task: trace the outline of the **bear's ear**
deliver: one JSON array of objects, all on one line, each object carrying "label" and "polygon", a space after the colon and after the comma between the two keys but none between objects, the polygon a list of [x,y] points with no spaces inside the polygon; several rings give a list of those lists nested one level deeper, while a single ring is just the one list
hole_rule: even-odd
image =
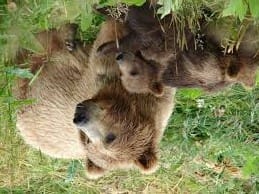
[{"label": "bear's ear", "polygon": [[94,164],[91,160],[87,159],[86,164],[87,173],[87,177],[90,179],[97,179],[104,175],[105,173],[105,169],[102,168]]},{"label": "bear's ear", "polygon": [[162,83],[160,82],[152,82],[149,87],[150,91],[151,89],[152,94],[158,97],[162,96],[164,92],[164,88]]},{"label": "bear's ear", "polygon": [[235,60],[231,60],[229,65],[227,69],[227,72],[228,76],[233,77],[237,77],[238,73],[239,73],[242,66],[242,63],[239,62]]},{"label": "bear's ear", "polygon": [[143,173],[148,174],[155,172],[158,166],[158,159],[156,151],[155,152],[154,148],[150,147],[136,159],[135,163],[138,168],[139,166],[140,171]]},{"label": "bear's ear", "polygon": [[109,41],[111,42],[107,42],[98,47],[97,52],[99,54],[106,55],[112,53],[117,53],[118,51],[118,49],[115,41]]}]

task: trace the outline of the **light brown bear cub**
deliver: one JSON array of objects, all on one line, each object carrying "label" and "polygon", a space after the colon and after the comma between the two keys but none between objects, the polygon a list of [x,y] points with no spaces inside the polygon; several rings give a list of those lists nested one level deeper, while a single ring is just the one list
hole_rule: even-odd
[{"label": "light brown bear cub", "polygon": [[[164,95],[159,98],[153,96],[142,94],[131,94],[125,90],[121,83],[119,69],[113,56],[99,56],[98,49],[104,42],[99,39],[105,37],[113,38],[105,41],[107,42],[116,40],[116,34],[113,30],[118,30],[124,35],[125,26],[116,23],[116,29],[114,21],[107,21],[101,29],[91,52],[89,67],[95,69],[99,82],[101,77],[104,84],[95,96],[78,104],[75,114],[74,122],[80,130],[84,131],[90,139],[85,141],[86,148],[90,164],[96,164],[96,173],[100,174],[112,169],[122,168],[137,167],[144,173],[153,172],[157,167],[158,155],[158,145],[162,136],[168,120],[173,109],[174,104],[173,100],[175,89],[169,87],[165,89]],[[98,58],[100,62],[96,63]]]},{"label": "light brown bear cub", "polygon": [[[80,44],[74,45],[72,49],[66,47],[66,35],[61,31],[50,31],[42,35],[43,42],[57,36],[64,44],[46,55],[43,60],[39,60],[37,54],[29,55],[24,54],[23,60],[29,60],[32,70],[36,64],[35,69],[41,68],[41,72],[31,86],[25,85],[18,88],[18,94],[23,94],[19,97],[24,97],[36,99],[36,103],[25,107],[18,113],[17,122],[17,127],[27,143],[53,157],[66,158],[85,158],[89,178],[97,178],[112,169],[136,167],[143,172],[153,172],[158,166],[158,145],[174,105],[173,97],[175,92],[174,88],[167,88],[161,98],[143,94],[131,94],[126,91],[120,82],[119,69],[113,56],[104,56],[98,57],[97,48],[106,42],[115,40],[115,35],[112,29],[115,29],[115,21],[108,21],[103,24],[91,51]],[[124,35],[124,29],[122,25],[120,37]],[[48,48],[52,48],[53,42],[46,44]],[[75,125],[73,124],[73,115]]]}]

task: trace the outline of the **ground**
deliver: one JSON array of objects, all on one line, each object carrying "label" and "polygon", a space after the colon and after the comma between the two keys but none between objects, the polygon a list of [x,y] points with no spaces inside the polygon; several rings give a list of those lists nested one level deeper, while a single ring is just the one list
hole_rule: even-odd
[{"label": "ground", "polygon": [[[119,171],[113,172],[98,180],[94,181],[86,179],[82,161],[61,160],[50,158],[27,146],[19,136],[15,127],[15,114],[19,107],[29,103],[33,103],[33,100],[17,101],[13,96],[11,90],[15,77],[31,77],[27,71],[19,71],[9,60],[9,55],[0,59],[0,145],[0,193],[249,193],[253,194],[259,192],[259,76],[257,76],[257,86],[251,90],[247,90],[238,85],[216,94],[205,94],[195,89],[178,90],[176,98],[176,107],[161,143],[161,156],[160,169],[152,175],[142,175],[136,171]],[[37,1],[27,1],[28,5],[23,4],[27,11],[24,17],[30,16],[30,22],[18,22],[17,26],[11,26],[14,28],[20,25],[25,26],[18,32],[24,35],[24,29],[33,31],[50,27],[46,20],[49,10]],[[12,46],[6,47],[4,40],[10,34],[6,33],[0,36],[0,51],[9,49],[10,56]],[[91,41],[96,28],[92,25],[89,30],[79,35]],[[0,29],[11,25],[11,19],[6,17]],[[36,50],[26,41],[17,41],[24,46]],[[98,23],[98,19],[94,18],[94,22]],[[32,15],[28,10],[34,10]],[[80,23],[81,27],[86,24]],[[7,62],[10,66],[6,66]]]},{"label": "ground", "polygon": [[[152,193],[254,193],[259,189],[258,169],[259,141],[258,129],[259,105],[259,85],[251,91],[246,91],[238,85],[217,95],[203,95],[197,90],[180,90],[177,94],[177,104],[161,144],[161,168],[155,173],[151,175],[142,175],[136,171],[119,171],[111,173],[98,181],[91,181],[86,179],[81,161],[76,160],[72,161],[53,159],[43,155],[40,152],[27,147],[17,133],[15,127],[15,112],[20,103],[9,98],[9,103],[1,101],[1,110],[5,111],[1,113],[0,150],[0,193],[83,193],[87,191],[91,193],[137,193],[141,192]],[[8,96],[7,90],[4,97]]]}]

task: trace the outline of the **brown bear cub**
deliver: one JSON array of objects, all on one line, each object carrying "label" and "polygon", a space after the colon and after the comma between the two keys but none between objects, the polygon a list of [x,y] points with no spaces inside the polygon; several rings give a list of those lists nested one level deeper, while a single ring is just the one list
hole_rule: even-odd
[{"label": "brown bear cub", "polygon": [[86,138],[81,137],[85,146],[88,160],[87,165],[88,170],[93,175],[99,176],[108,171],[113,169],[122,168],[137,167],[144,173],[149,173],[155,171],[158,165],[158,145],[161,139],[168,120],[173,109],[174,105],[173,97],[175,93],[175,89],[169,87],[165,88],[164,93],[160,98],[151,95],[141,94],[132,94],[126,91],[121,83],[119,68],[114,57],[104,56],[106,55],[99,56],[97,49],[106,42],[112,41],[116,41],[116,36],[112,29],[116,28],[121,32],[120,35],[124,36],[126,32],[124,26],[119,24],[115,21],[109,20],[102,27],[91,52],[89,60],[89,66],[92,71],[96,72],[96,81],[100,87],[98,91],[93,97],[78,104],[75,113],[73,121],[80,130],[86,134]]},{"label": "brown bear cub", "polygon": [[[165,89],[164,95],[160,98],[144,94],[129,94],[121,84],[119,68],[114,57],[104,56],[98,57],[97,48],[106,42],[116,40],[113,30],[115,25],[115,21],[108,21],[103,24],[91,50],[79,42],[70,46],[74,41],[67,41],[67,34],[73,33],[74,28],[69,24],[65,31],[53,30],[44,32],[37,36],[42,44],[45,52],[38,54],[29,54],[24,51],[20,60],[28,61],[32,70],[42,70],[31,85],[26,84],[22,87],[18,87],[18,96],[23,97],[22,93],[28,98],[36,99],[38,101],[24,108],[17,114],[17,127],[25,142],[53,157],[64,158],[84,158],[86,162],[87,174],[90,178],[97,178],[110,170],[135,167],[146,173],[154,171],[158,165],[158,146],[174,106],[173,96],[176,90],[169,87]],[[124,35],[125,30],[122,24],[120,37]]]},{"label": "brown bear cub", "polygon": [[235,83],[241,83],[247,86],[252,87],[255,83],[256,70],[257,66],[250,58],[238,58],[234,56],[226,56],[222,57],[216,56],[208,52],[201,57],[189,52],[184,54],[179,52],[176,56],[176,59],[167,61],[166,65],[162,65],[158,62],[154,60],[148,60],[140,51],[134,54],[126,52],[118,54],[116,58],[121,71],[121,79],[124,86],[128,91],[135,93],[151,93],[158,96],[162,94],[164,86],[177,87],[177,88],[190,87],[199,87],[204,89],[207,91],[214,91]]},{"label": "brown bear cub", "polygon": [[[221,50],[219,42],[215,43],[210,35],[207,41],[196,39],[196,35],[186,28],[185,32],[188,44],[188,49],[182,50],[175,43],[176,32],[170,25],[167,17],[159,22],[154,15],[154,9],[145,4],[143,7],[129,7],[128,16],[125,23],[126,23],[131,32],[129,35],[119,40],[119,49],[114,42],[110,42],[103,45],[99,48],[100,53],[105,54],[111,52],[116,52],[118,53],[116,58],[122,74],[121,78],[124,86],[128,91],[138,93],[145,93],[149,92],[159,96],[162,94],[164,86],[179,87],[200,87],[209,91],[218,89],[234,83],[240,83],[250,87],[254,85],[255,81],[255,74],[257,58],[252,58],[246,55],[242,55],[238,50],[235,54],[224,55]],[[211,24],[210,29],[206,28],[200,33],[212,31],[213,26]],[[248,45],[241,45],[240,50],[244,50]],[[204,44],[199,45],[200,41]]]}]

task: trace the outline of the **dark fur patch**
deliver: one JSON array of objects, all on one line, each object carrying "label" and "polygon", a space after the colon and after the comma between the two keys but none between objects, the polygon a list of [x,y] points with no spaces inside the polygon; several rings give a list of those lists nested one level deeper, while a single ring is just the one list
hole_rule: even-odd
[{"label": "dark fur patch", "polygon": [[238,74],[241,68],[241,64],[236,60],[232,60],[231,59],[230,64],[227,70],[227,74],[232,77],[236,77]]},{"label": "dark fur patch", "polygon": [[79,133],[81,143],[85,146],[90,143],[90,140],[83,131],[80,130]]},{"label": "dark fur patch", "polygon": [[155,164],[157,160],[156,154],[155,154],[153,149],[151,147],[149,148],[138,158],[138,162],[144,170],[147,170],[153,167],[154,163]]},{"label": "dark fur patch", "polygon": [[89,173],[103,173],[105,170],[102,168],[94,164],[91,160],[87,159],[86,166]]}]

